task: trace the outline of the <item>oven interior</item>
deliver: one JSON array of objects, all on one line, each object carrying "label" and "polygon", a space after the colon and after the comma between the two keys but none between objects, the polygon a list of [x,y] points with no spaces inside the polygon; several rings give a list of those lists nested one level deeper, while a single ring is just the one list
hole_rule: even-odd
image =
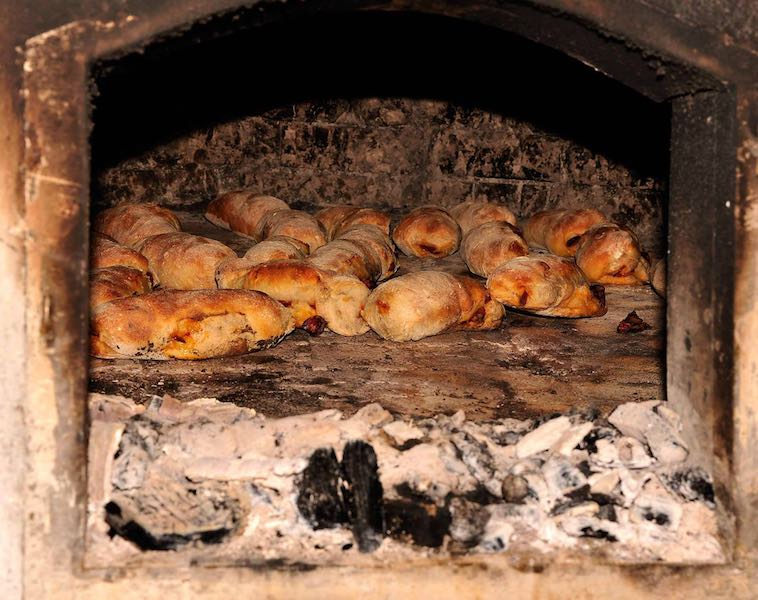
[{"label": "oven interior", "polygon": [[[428,203],[448,207],[474,198],[507,205],[522,219],[547,208],[597,208],[619,224],[631,228],[654,259],[667,253],[670,105],[650,100],[568,56],[513,35],[464,21],[411,13],[335,14],[280,21],[229,35],[208,36],[200,43],[191,35],[154,43],[139,51],[94,66],[91,150],[91,212],[126,202],[157,202],[177,212],[185,230],[222,241],[242,255],[251,241],[206,222],[202,209],[219,193],[244,187],[280,197],[293,207],[311,212],[337,202],[385,209],[396,223],[411,209]],[[240,357],[194,361],[89,360],[89,390],[92,394],[127,397],[131,403],[121,417],[139,420],[162,410],[200,420],[196,407],[217,399],[205,420],[231,406],[251,409],[271,422],[336,410],[346,419],[371,413],[374,402],[407,425],[442,415],[449,434],[462,417],[474,429],[509,420],[529,421],[531,430],[555,418],[582,415],[600,428],[618,405],[666,401],[666,302],[649,287],[607,286],[607,315],[590,319],[555,319],[510,312],[498,331],[447,333],[404,345],[383,340],[372,332],[356,337],[294,333],[274,348]],[[253,560],[315,563],[370,560],[340,536],[304,550],[276,547],[265,535],[254,549],[197,536],[171,556],[210,564]],[[453,536],[438,503],[398,484],[394,486],[402,505],[385,504],[386,515],[398,515],[407,545],[384,544],[374,555],[384,561],[417,556],[407,548],[466,553],[471,547],[440,542]],[[97,502],[90,516],[89,561],[94,565],[143,560],[166,549],[144,532],[130,539],[107,529]],[[139,427],[120,424],[91,431],[90,469],[107,478],[113,470],[97,454],[118,455]],[[466,266],[457,254],[438,261],[402,257],[400,273],[431,268],[466,274]],[[633,309],[651,328],[628,336],[617,332],[618,323]],[[590,532],[591,553],[604,557],[609,535]],[[339,558],[320,558],[318,545],[339,544]],[[629,550],[622,560],[650,559]],[[98,493],[100,502],[110,497],[107,484]],[[346,446],[336,449],[344,468]],[[297,527],[275,537],[296,536]],[[360,466],[372,462],[359,453]],[[719,560],[715,550],[703,560]],[[250,534],[252,526],[233,526]]]}]

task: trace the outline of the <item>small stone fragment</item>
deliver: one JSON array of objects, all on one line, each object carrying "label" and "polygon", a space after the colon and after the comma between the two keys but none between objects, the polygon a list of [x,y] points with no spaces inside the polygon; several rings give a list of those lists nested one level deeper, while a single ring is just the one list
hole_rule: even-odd
[{"label": "small stone fragment", "polygon": [[510,539],[513,534],[514,530],[513,526],[507,521],[507,514],[502,510],[502,505],[494,505],[490,507],[490,515],[481,537],[478,548],[486,552],[499,552],[507,549]]},{"label": "small stone fragment", "polygon": [[653,459],[648,454],[643,444],[635,438],[624,436],[624,437],[613,439],[601,439],[596,442],[597,452],[592,455],[592,461],[605,467],[617,467],[622,466],[633,469],[639,469],[648,467],[653,463]]},{"label": "small stone fragment", "polygon": [[369,425],[379,427],[392,422],[393,418],[391,413],[383,408],[379,403],[371,403],[358,410],[351,418],[351,420],[363,421]]},{"label": "small stone fragment", "polygon": [[610,471],[606,471],[594,474],[589,477],[588,482],[590,486],[590,493],[595,494],[609,495],[614,491],[620,480],[618,472],[614,470]]},{"label": "small stone fragment", "polygon": [[594,426],[592,422],[585,422],[573,427],[564,433],[556,443],[552,446],[551,451],[564,456],[569,456],[572,452],[590,432]]},{"label": "small stone fragment", "polygon": [[519,504],[523,503],[529,492],[529,487],[528,482],[525,478],[518,475],[508,474],[503,480],[501,493],[505,502]]},{"label": "small stone fragment", "polygon": [[666,489],[657,477],[651,476],[635,499],[630,511],[630,521],[639,523],[648,521],[673,531],[678,529],[682,514],[682,506]]},{"label": "small stone fragment", "polygon": [[519,458],[525,458],[549,449],[560,440],[564,433],[569,430],[571,426],[571,422],[567,416],[560,416],[544,423],[521,438],[516,445],[516,453]]},{"label": "small stone fragment", "polygon": [[396,420],[384,426],[382,429],[387,435],[391,437],[396,445],[401,446],[411,440],[421,439],[423,437],[423,433],[418,427],[400,420]]},{"label": "small stone fragment", "polygon": [[543,474],[549,490],[552,496],[557,500],[573,491],[578,489],[587,484],[586,476],[575,466],[568,461],[558,457],[551,457],[545,464],[542,469]]},{"label": "small stone fragment", "polygon": [[449,509],[452,519],[449,530],[452,539],[467,546],[475,545],[483,534],[486,525],[490,517],[489,512],[482,506],[459,497],[454,497],[450,503]]},{"label": "small stone fragment", "polygon": [[715,508],[715,495],[712,481],[710,476],[704,469],[697,467],[685,467],[668,473],[662,473],[661,478],[664,484],[672,491],[685,500],[691,502],[703,502],[710,508]]},{"label": "small stone fragment", "polygon": [[686,444],[679,434],[680,422],[667,407],[659,407],[660,403],[655,401],[637,403],[628,403],[618,406],[608,418],[609,422],[623,434],[634,438],[647,444],[653,456],[663,464],[670,464],[684,461],[688,454]]}]

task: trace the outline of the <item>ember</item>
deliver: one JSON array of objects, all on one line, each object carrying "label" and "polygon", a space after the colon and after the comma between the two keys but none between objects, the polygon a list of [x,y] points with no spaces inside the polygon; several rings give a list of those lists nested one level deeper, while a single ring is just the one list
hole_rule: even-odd
[{"label": "ember", "polygon": [[642,320],[637,314],[635,310],[632,310],[619,324],[617,328],[617,333],[635,333],[647,330],[652,328],[652,326]]}]

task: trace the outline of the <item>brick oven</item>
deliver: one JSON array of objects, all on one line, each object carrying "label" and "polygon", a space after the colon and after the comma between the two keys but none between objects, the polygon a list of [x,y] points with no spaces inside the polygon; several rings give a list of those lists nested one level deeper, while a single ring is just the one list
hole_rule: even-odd
[{"label": "brick oven", "polygon": [[[752,596],[758,540],[753,529],[758,491],[752,447],[757,431],[756,195],[758,191],[758,15],[750,2],[645,2],[351,3],[131,2],[46,7],[18,3],[0,17],[0,37],[12,41],[0,56],[0,86],[9,92],[0,107],[7,151],[0,158],[0,204],[5,225],[0,253],[6,265],[4,338],[13,349],[2,368],[3,530],[1,583],[8,598],[261,594],[287,598],[312,593],[488,597],[505,591],[544,597]],[[548,208],[596,208],[636,232],[646,251],[669,262],[666,301],[649,290],[608,289],[609,314],[597,320],[551,320],[512,312],[499,332],[458,332],[399,346],[369,337],[307,336],[301,332],[264,353],[204,361],[109,361],[88,357],[87,273],[91,215],[125,202],[159,202],[177,212],[185,230],[221,240],[241,255],[247,241],[202,219],[203,209],[216,195],[240,187],[275,195],[308,212],[341,201],[385,210],[397,222],[408,210],[428,203],[448,207],[476,198],[507,205],[521,218]],[[655,420],[676,413],[689,461],[708,474],[708,492],[699,479],[690,487],[714,505],[718,552],[699,562],[691,552],[615,554],[602,545],[620,541],[615,530],[582,529],[587,547],[551,546],[549,531],[534,545],[504,544],[492,525],[499,514],[513,531],[512,485],[526,471],[497,472],[501,445],[528,460],[536,431],[561,423],[580,432],[584,452],[612,425],[620,428],[618,406],[655,406]],[[403,454],[442,436],[476,484],[464,494],[451,483],[443,502],[409,484],[415,464]],[[276,441],[276,459],[251,466],[229,450],[234,469],[265,474],[266,485],[229,475],[231,466],[182,454],[176,448],[219,449],[233,427],[256,427]],[[188,492],[183,478],[160,480],[134,509],[129,460],[154,464],[168,454],[202,482]],[[159,535],[151,527],[171,512],[212,524]],[[547,512],[583,519],[578,483]],[[649,331],[624,337],[614,327],[633,308],[652,325]],[[212,514],[183,513],[182,494],[205,495]],[[274,510],[255,508],[290,501],[301,514],[295,527]],[[287,455],[299,437],[321,437],[304,456]],[[671,518],[661,509],[641,516],[664,527]],[[127,510],[152,511],[159,517],[125,518]],[[450,473],[429,473],[432,487]]]}]

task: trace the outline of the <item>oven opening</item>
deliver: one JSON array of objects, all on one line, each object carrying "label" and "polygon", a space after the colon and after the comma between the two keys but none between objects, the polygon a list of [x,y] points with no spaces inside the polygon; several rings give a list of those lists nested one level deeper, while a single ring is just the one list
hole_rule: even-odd
[{"label": "oven opening", "polygon": [[[465,202],[485,202],[512,210],[520,230],[540,211],[594,209],[604,216],[598,223],[635,234],[645,279],[633,285],[585,281],[590,299],[605,308],[599,316],[572,318],[534,314],[523,294],[496,328],[453,327],[411,342],[386,339],[372,330],[353,336],[298,327],[275,345],[250,353],[200,360],[143,360],[141,356],[90,357],[89,507],[85,563],[91,567],[174,564],[348,565],[491,554],[560,561],[583,557],[612,562],[720,563],[726,560],[724,516],[710,468],[692,437],[694,415],[667,401],[666,269],[672,124],[670,103],[655,102],[563,54],[511,34],[458,20],[406,13],[317,15],[222,33],[209,25],[93,66],[90,222],[114,206],[158,204],[172,211],[184,232],[217,240],[241,258],[256,241],[206,219],[208,203],[234,189],[278,197],[292,209],[312,214],[337,203],[376,209],[390,218],[390,234],[412,210],[431,204],[450,212]],[[456,250],[443,258],[406,256],[398,247],[395,280],[423,270],[484,282]],[[569,251],[588,243],[584,232],[565,238]],[[629,276],[622,266],[613,277]]]}]

